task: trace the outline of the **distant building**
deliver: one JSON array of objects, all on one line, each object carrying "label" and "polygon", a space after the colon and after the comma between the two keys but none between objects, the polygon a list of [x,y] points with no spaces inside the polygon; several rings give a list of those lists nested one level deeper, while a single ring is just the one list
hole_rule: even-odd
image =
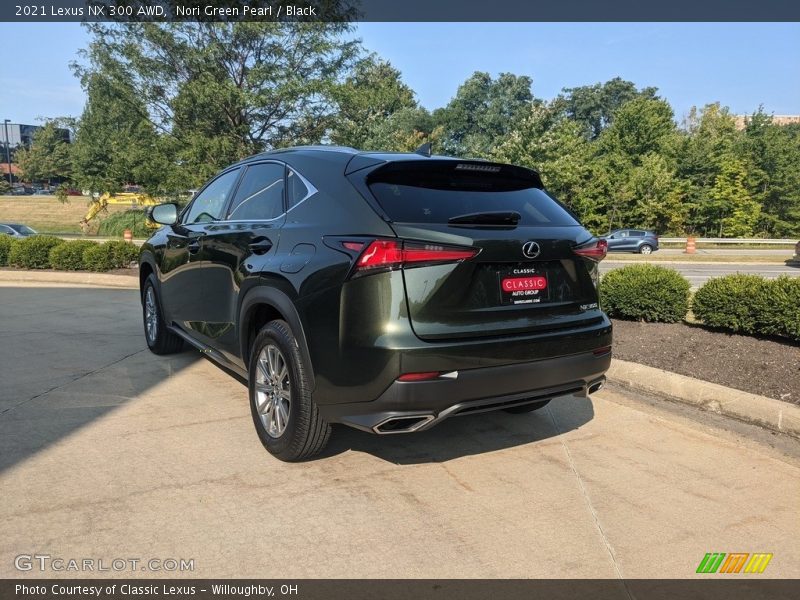
[{"label": "distant building", "polygon": [[[772,115],[772,122],[777,125],[782,125],[800,124],[800,115]],[[753,115],[733,115],[736,127],[739,131],[745,128],[747,120],[751,119]]]},{"label": "distant building", "polygon": [[[38,125],[34,125],[13,123],[4,123],[0,120],[0,172],[5,180],[9,180],[9,169],[12,175],[11,181],[19,181],[19,169],[13,164],[15,151],[19,148],[29,148],[32,143],[35,132],[42,127]],[[65,142],[69,143],[72,141],[70,130],[61,128],[59,130]],[[10,158],[12,164],[10,169],[7,161]]]}]

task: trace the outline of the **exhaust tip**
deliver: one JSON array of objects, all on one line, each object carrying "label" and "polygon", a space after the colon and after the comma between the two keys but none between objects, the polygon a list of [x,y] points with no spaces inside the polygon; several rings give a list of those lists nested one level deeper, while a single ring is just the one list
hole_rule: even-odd
[{"label": "exhaust tip", "polygon": [[409,433],[416,431],[434,419],[434,415],[415,415],[413,416],[405,416],[391,417],[374,426],[373,431],[378,434],[386,434]]},{"label": "exhaust tip", "polygon": [[588,394],[592,394],[600,390],[604,387],[605,382],[605,378],[591,383],[587,387]]}]

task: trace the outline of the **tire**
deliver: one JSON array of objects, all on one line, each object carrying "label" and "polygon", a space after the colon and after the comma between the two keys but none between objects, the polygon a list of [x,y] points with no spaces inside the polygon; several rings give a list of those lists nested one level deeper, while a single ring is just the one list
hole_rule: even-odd
[{"label": "tire", "polygon": [[155,275],[151,274],[146,280],[142,292],[142,305],[144,332],[148,347],[154,354],[163,355],[176,353],[182,350],[184,346],[183,339],[168,330],[164,320],[156,285]]},{"label": "tire", "polygon": [[535,411],[540,409],[544,407],[551,401],[549,399],[542,401],[533,403],[504,409],[504,411],[513,414],[523,414]]},{"label": "tire", "polygon": [[652,253],[653,249],[652,245],[647,244],[643,244],[639,249],[639,253],[644,255],[648,255]]},{"label": "tire", "polygon": [[248,383],[251,413],[257,433],[263,445],[272,455],[281,460],[291,462],[309,458],[317,454],[327,445],[331,432],[331,426],[321,418],[317,407],[311,397],[308,375],[310,366],[305,363],[294,335],[286,321],[276,320],[264,326],[254,340],[250,354],[248,373]]}]

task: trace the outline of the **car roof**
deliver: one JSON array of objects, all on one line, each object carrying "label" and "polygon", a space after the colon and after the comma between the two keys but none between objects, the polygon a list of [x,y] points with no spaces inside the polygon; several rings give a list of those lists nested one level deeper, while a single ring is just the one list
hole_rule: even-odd
[{"label": "car roof", "polygon": [[[266,151],[246,158],[236,163],[232,167],[270,158],[280,158],[284,160],[290,156],[296,157],[325,158],[326,160],[337,159],[344,165],[352,162],[369,163],[394,162],[414,160],[425,160],[429,159],[455,161],[473,161],[488,162],[484,159],[456,157],[441,155],[434,155],[428,156],[424,154],[413,152],[376,151],[366,151],[346,146],[326,145],[312,145],[283,148]],[[354,162],[355,158],[362,159]]]},{"label": "car roof", "polygon": [[11,227],[20,227],[24,225],[24,224],[19,223],[7,222],[0,222],[0,225],[3,225]]}]

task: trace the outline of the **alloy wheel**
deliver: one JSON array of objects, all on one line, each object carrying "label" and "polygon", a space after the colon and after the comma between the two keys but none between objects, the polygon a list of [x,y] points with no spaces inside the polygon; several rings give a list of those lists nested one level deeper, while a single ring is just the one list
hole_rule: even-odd
[{"label": "alloy wheel", "polygon": [[145,295],[145,325],[147,337],[150,342],[154,343],[156,340],[158,332],[158,317],[157,306],[155,298],[155,294],[152,286],[147,288]]},{"label": "alloy wheel", "polygon": [[258,357],[255,386],[255,396],[256,408],[263,426],[270,437],[277,438],[283,434],[288,424],[291,405],[291,387],[287,362],[278,347],[272,344],[267,344],[261,351]]}]

